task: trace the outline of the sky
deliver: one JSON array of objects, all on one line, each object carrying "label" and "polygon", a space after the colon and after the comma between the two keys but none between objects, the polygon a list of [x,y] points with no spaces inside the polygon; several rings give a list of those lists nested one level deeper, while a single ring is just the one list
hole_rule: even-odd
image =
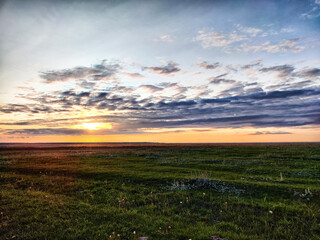
[{"label": "sky", "polygon": [[264,0],[230,1],[226,0],[128,1],[64,1],[8,0],[0,2],[0,142],[197,142],[201,143],[232,142],[320,142],[320,0]]}]

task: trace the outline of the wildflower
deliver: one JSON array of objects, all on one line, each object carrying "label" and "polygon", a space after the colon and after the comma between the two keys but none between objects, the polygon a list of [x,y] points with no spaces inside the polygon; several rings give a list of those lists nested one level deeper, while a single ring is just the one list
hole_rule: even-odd
[{"label": "wildflower", "polygon": [[180,201],[180,205],[181,204],[184,202]]},{"label": "wildflower", "polygon": [[269,213],[272,214],[273,214],[273,211],[269,210]]},{"label": "wildflower", "polygon": [[171,226],[168,226],[169,229],[171,229]]},{"label": "wildflower", "polygon": [[136,231],[133,231],[133,234],[136,234]]},{"label": "wildflower", "polygon": [[161,230],[161,227],[159,227],[159,230]]},{"label": "wildflower", "polygon": [[203,191],[203,196],[205,196],[205,193]]},{"label": "wildflower", "polygon": [[118,201],[119,203],[119,207],[122,206],[126,205],[125,204],[125,199],[122,199]]}]

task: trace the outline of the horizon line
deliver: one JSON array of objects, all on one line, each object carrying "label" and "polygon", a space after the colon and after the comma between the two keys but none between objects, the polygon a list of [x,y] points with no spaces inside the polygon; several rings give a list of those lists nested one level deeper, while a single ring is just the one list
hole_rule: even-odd
[{"label": "horizon line", "polygon": [[320,143],[320,141],[300,141],[302,142],[296,141],[287,142],[289,141],[284,141],[282,142],[0,142],[0,146],[2,144],[247,144],[272,143]]}]

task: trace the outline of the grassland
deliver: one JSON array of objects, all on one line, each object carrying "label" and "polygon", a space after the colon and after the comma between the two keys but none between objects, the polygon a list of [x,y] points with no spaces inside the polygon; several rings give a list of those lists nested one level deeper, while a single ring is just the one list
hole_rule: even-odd
[{"label": "grassland", "polygon": [[218,235],[230,240],[247,239],[288,239],[297,240],[320,239],[320,144],[270,144],[268,145],[182,145],[94,146],[75,146],[23,147],[19,146],[1,147],[0,166],[0,239],[136,239],[140,236],[147,236],[151,239],[190,239],[197,240],[208,239],[212,235]]}]

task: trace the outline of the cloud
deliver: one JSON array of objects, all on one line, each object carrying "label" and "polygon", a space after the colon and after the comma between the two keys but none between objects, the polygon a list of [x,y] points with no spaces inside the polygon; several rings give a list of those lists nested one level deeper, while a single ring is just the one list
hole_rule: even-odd
[{"label": "cloud", "polygon": [[260,32],[261,34],[262,30],[257,28],[250,27],[246,27],[242,26],[239,24],[238,23],[237,28],[238,30],[251,36],[252,37],[256,37]]},{"label": "cloud", "polygon": [[263,72],[273,72],[277,73],[280,77],[287,77],[291,75],[295,69],[292,65],[287,65],[288,64],[284,65],[280,65],[264,68],[262,68],[258,71]]},{"label": "cloud", "polygon": [[216,77],[212,77],[207,80],[209,80],[211,84],[228,84],[237,83],[235,82],[237,81],[223,78],[222,77],[228,74],[223,74],[221,75],[220,75]]},{"label": "cloud", "polygon": [[283,90],[290,90],[312,88],[313,85],[314,87],[314,81],[310,80],[304,80],[306,81],[292,82],[288,82],[280,84],[273,85],[266,87],[266,90],[272,91]]},{"label": "cloud", "polygon": [[260,45],[248,45],[247,43],[241,44],[238,50],[247,52],[251,51],[256,52],[263,51],[271,53],[285,52],[289,52],[298,53],[303,51],[307,49],[309,47],[305,46],[302,46],[298,45],[300,41],[299,37],[294,39],[292,39],[284,40],[276,44],[272,44],[268,41]]},{"label": "cloud", "polygon": [[294,29],[290,28],[283,28],[279,31],[282,33],[291,33],[295,31]]},{"label": "cloud", "polygon": [[92,89],[96,84],[96,83],[95,81],[91,81],[83,80],[79,82],[76,84],[80,87],[88,89]]},{"label": "cloud", "polygon": [[168,35],[163,35],[156,39],[155,40],[155,41],[168,42],[173,42],[173,40],[172,36],[171,36],[167,34]]},{"label": "cloud", "polygon": [[273,131],[258,131],[254,133],[249,134],[252,135],[279,135],[277,134],[281,135],[288,134],[292,134],[291,132],[281,131],[271,132]]},{"label": "cloud", "polygon": [[173,101],[167,102],[161,101],[156,104],[157,107],[160,108],[168,108],[168,107],[170,108],[183,107],[195,105],[197,104],[197,102],[193,100],[189,100],[187,101]]},{"label": "cloud", "polygon": [[242,41],[247,39],[245,36],[239,35],[234,31],[229,34],[225,34],[217,32],[212,31],[210,32],[206,32],[202,30],[200,31],[199,31],[197,36],[192,40],[200,42],[203,48],[218,47],[225,47],[233,43]]},{"label": "cloud", "polygon": [[41,71],[40,76],[44,81],[45,79],[45,83],[49,83],[62,81],[66,81],[78,79],[85,79],[93,81],[104,80],[108,80],[115,76],[115,75],[121,67],[119,64],[112,64],[114,63],[107,64],[106,61],[102,61],[101,64],[94,65],[91,67],[77,67],[70,69],[64,69],[56,71],[48,71],[42,72]]},{"label": "cloud", "polygon": [[139,86],[139,88],[147,90],[153,93],[158,91],[162,91],[163,89],[163,88],[152,85],[143,85]]},{"label": "cloud", "polygon": [[123,72],[121,73],[131,78],[144,78],[144,76],[142,74],[138,73]]},{"label": "cloud", "polygon": [[69,111],[66,109],[61,108],[57,110],[51,107],[52,106],[47,106],[43,104],[24,104],[26,105],[18,104],[9,104],[1,106],[0,107],[0,112],[8,114],[11,113],[35,113],[49,113],[60,112]]},{"label": "cloud", "polygon": [[288,98],[296,96],[312,96],[319,95],[320,93],[319,91],[308,89],[298,89],[300,90],[295,90],[279,91],[265,92],[248,95],[247,98],[258,100],[272,99],[281,98]]},{"label": "cloud", "polygon": [[206,61],[202,61],[204,62],[198,63],[196,64],[201,68],[208,69],[210,70],[215,69],[221,66],[222,65],[218,62],[214,62],[216,63],[211,64]]},{"label": "cloud", "polygon": [[158,85],[164,88],[164,92],[171,92],[169,93],[172,97],[179,96],[184,93],[188,91],[190,88],[183,86],[177,83],[167,82],[163,82]]},{"label": "cloud", "polygon": [[259,60],[258,61],[248,64],[241,65],[241,68],[244,69],[248,69],[262,66],[262,62],[263,61]]},{"label": "cloud", "polygon": [[24,121],[22,122],[4,122],[0,123],[0,125],[14,125],[18,126],[29,125],[33,123],[25,121]]},{"label": "cloud", "polygon": [[39,135],[86,135],[91,132],[87,131],[89,130],[79,129],[59,128],[38,128],[34,129],[26,129],[10,130],[6,132],[6,135],[34,135],[32,136]]},{"label": "cloud", "polygon": [[12,139],[27,139],[31,137],[26,136],[10,136],[7,138]]},{"label": "cloud", "polygon": [[166,65],[159,67],[143,67],[142,70],[148,70],[155,73],[167,75],[178,72],[181,70],[178,66],[179,66],[178,64],[172,61],[170,62],[168,62],[167,65]]},{"label": "cloud", "polygon": [[311,10],[310,10],[306,12],[301,14],[300,17],[300,18],[305,19],[311,19],[320,17],[320,13],[319,0],[315,0],[314,4]]},{"label": "cloud", "polygon": [[319,77],[320,75],[320,69],[318,68],[309,68],[298,72],[297,75],[298,76],[304,77],[307,78],[312,78]]},{"label": "cloud", "polygon": [[1,106],[0,109],[1,112],[6,113],[20,112],[24,112],[28,110],[29,110],[28,106],[19,104],[6,104],[8,105]]}]

